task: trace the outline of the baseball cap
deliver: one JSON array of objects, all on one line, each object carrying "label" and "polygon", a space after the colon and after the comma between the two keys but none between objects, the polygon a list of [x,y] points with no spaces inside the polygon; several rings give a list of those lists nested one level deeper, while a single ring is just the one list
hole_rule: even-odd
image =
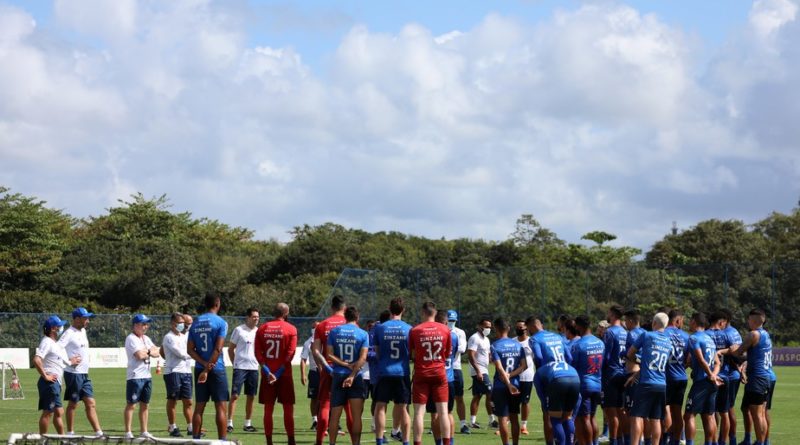
[{"label": "baseball cap", "polygon": [[75,318],[82,317],[87,318],[91,318],[95,317],[95,314],[90,312],[83,307],[77,307],[72,313],[72,317]]},{"label": "baseball cap", "polygon": [[457,311],[453,310],[448,310],[447,315],[448,322],[449,321],[457,321],[458,319],[458,315]]},{"label": "baseball cap", "polygon": [[62,326],[66,325],[68,322],[60,319],[57,315],[52,315],[45,320],[44,325],[45,328],[50,328]]},{"label": "baseball cap", "polygon": [[132,319],[132,324],[143,323],[149,323],[153,320],[152,319],[143,314],[136,314]]}]

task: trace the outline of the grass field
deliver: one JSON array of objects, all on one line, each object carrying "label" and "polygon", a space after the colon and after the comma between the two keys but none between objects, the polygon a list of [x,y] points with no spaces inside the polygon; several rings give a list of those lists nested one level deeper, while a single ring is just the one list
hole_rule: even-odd
[{"label": "grass field", "polygon": [[[781,445],[793,442],[792,437],[800,437],[800,421],[791,419],[800,413],[800,368],[781,367],[776,369],[778,380],[773,403],[771,440],[773,444]],[[125,369],[96,369],[91,371],[101,424],[107,434],[122,435],[122,413],[124,405]],[[20,371],[20,375],[26,399],[0,401],[0,439],[5,440],[11,432],[36,432],[38,428],[37,395],[36,383],[39,375],[33,369]],[[159,437],[166,437],[165,391],[163,381],[160,376],[155,376],[153,386],[153,396],[150,406],[149,431]],[[298,403],[295,410],[298,443],[314,443],[314,434],[309,428],[311,421],[304,387],[300,383],[297,368],[295,372],[296,391]],[[262,409],[256,402],[254,423],[258,429],[258,433],[244,433],[241,429],[244,418],[244,401],[238,405],[235,420],[237,430],[230,436],[247,445],[262,444],[264,440],[261,425]],[[457,435],[456,442],[461,445],[481,445],[500,442],[499,436],[495,436],[493,430],[473,430],[473,435]],[[522,437],[522,443],[537,444],[544,442],[539,414],[535,404],[529,422],[530,435]],[[90,429],[81,405],[76,415],[76,432],[80,434],[91,434]],[[208,406],[205,413],[204,426],[210,430],[208,438],[216,438],[212,406]],[[282,432],[282,413],[280,408],[276,408],[276,443],[285,443],[286,439]],[[369,421],[365,420],[366,433],[362,435],[362,444],[374,443],[374,436],[369,431]],[[482,409],[478,421],[486,425],[486,413]],[[134,432],[138,431],[138,418],[134,415]],[[432,437],[428,435],[422,440],[426,443],[433,443]],[[339,443],[350,443],[346,438],[340,438]],[[740,419],[739,439],[742,437],[742,424]],[[185,429],[185,423],[181,420],[178,425]]]}]

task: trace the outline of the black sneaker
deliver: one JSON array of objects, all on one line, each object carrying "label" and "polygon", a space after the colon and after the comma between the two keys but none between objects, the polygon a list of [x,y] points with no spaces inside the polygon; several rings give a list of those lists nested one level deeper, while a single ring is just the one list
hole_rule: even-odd
[{"label": "black sneaker", "polygon": [[480,423],[474,422],[472,423],[471,423],[470,427],[474,429],[481,429]]},{"label": "black sneaker", "polygon": [[499,428],[499,422],[496,420],[494,420],[489,423],[490,428]]},{"label": "black sneaker", "polygon": [[256,428],[251,425],[243,427],[243,430],[246,432],[256,432],[257,430]]},{"label": "black sneaker", "polygon": [[462,434],[471,434],[470,428],[466,424],[461,427],[460,432]]},{"label": "black sneaker", "polygon": [[313,420],[310,428],[308,429],[313,430],[315,430],[317,426],[317,421],[315,420]]},{"label": "black sneaker", "polygon": [[172,437],[183,437],[179,429],[180,428],[174,428],[169,432],[169,436]]},{"label": "black sneaker", "polygon": [[234,428],[232,425],[228,425],[227,428],[227,432],[229,433],[233,432]]},{"label": "black sneaker", "polygon": [[[193,437],[193,432],[189,429],[187,427],[187,436],[192,437]],[[201,430],[200,435],[201,438],[206,436],[206,434],[203,430],[202,432]]]},{"label": "black sneaker", "polygon": [[402,442],[402,432],[398,431],[397,433],[393,432],[390,433],[390,437],[394,440],[397,441]]}]

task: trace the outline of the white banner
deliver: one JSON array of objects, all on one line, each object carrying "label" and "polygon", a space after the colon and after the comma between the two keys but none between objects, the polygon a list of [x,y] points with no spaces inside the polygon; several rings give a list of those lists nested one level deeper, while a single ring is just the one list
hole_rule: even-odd
[{"label": "white banner", "polygon": [[27,369],[31,367],[28,348],[0,348],[0,362],[7,362],[12,364],[16,369]]}]

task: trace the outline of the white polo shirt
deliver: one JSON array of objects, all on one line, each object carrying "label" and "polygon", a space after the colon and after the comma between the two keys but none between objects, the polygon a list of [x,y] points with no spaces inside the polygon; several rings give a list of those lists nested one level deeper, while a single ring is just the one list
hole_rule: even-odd
[{"label": "white polo shirt", "polygon": [[254,353],[254,343],[257,327],[250,329],[244,324],[236,327],[231,335],[230,342],[236,345],[233,364],[233,369],[252,370],[258,370],[259,366]]},{"label": "white polo shirt", "polygon": [[452,332],[456,333],[458,341],[458,349],[454,357],[452,366],[454,370],[462,370],[462,365],[461,358],[462,354],[466,352],[467,346],[467,339],[465,331],[457,327],[452,328]]},{"label": "white polo shirt", "polygon": [[62,378],[65,367],[69,365],[69,357],[64,347],[48,336],[44,336],[40,342],[39,346],[36,348],[35,355],[42,359],[42,365],[46,374],[57,375],[59,383],[63,383]]},{"label": "white polo shirt", "polygon": [[132,333],[127,336],[125,343],[125,349],[127,357],[127,369],[126,380],[152,378],[149,361],[150,357],[145,357],[145,359],[137,359],[134,355],[137,351],[144,350],[148,350],[155,346],[151,339],[146,335],[139,337]]},{"label": "white polo shirt", "polygon": [[89,368],[89,344],[85,328],[79,329],[71,326],[63,332],[58,342],[66,351],[68,357],[73,357],[77,355],[81,357],[81,362],[75,366],[68,366],[63,370],[66,372],[80,374],[88,374]]},{"label": "white polo shirt", "polygon": [[177,373],[191,373],[192,369],[191,358],[187,351],[188,334],[187,335],[170,331],[164,336],[162,344],[165,355],[164,374]]}]

